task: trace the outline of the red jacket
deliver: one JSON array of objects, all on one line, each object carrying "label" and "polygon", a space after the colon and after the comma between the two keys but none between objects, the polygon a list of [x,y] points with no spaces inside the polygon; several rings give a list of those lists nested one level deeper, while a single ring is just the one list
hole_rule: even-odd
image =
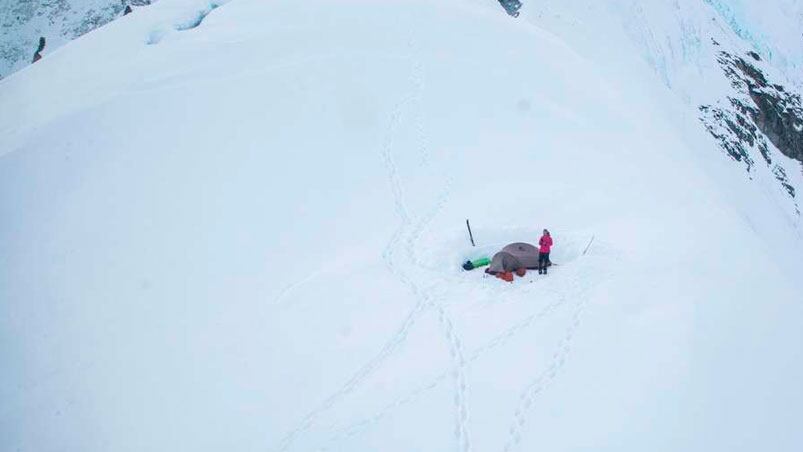
[{"label": "red jacket", "polygon": [[540,247],[539,252],[544,253],[549,253],[553,244],[553,240],[552,240],[551,236],[544,234],[541,238],[539,242]]}]

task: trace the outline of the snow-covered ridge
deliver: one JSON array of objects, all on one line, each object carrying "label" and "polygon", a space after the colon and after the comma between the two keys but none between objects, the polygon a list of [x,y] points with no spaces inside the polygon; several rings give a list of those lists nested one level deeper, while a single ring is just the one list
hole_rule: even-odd
[{"label": "snow-covered ridge", "polygon": [[39,38],[45,36],[47,43],[45,55],[74,39],[81,36],[122,16],[127,6],[135,8],[151,4],[153,0],[57,0],[49,1],[27,0],[0,0],[0,78],[5,77],[31,63]]}]

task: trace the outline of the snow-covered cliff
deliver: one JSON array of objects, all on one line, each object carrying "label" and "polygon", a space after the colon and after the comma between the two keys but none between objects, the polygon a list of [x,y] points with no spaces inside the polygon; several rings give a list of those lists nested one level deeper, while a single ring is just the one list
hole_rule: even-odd
[{"label": "snow-covered cliff", "polygon": [[803,110],[800,97],[803,76],[803,3],[786,0],[747,2],[739,0],[676,0],[661,2],[618,0],[597,1],[587,0],[546,1],[528,3],[527,19],[546,28],[585,49],[585,55],[603,66],[621,61],[620,53],[641,55],[662,83],[699,115],[701,125],[709,131],[724,155],[746,170],[745,179],[761,181],[758,186],[771,185],[772,201],[786,206],[791,221],[799,221],[800,195],[803,190]]}]

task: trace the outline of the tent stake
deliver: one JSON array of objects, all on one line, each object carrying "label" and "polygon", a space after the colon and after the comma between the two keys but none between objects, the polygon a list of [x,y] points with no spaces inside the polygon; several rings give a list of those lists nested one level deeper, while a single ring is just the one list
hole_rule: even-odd
[{"label": "tent stake", "polygon": [[469,234],[470,239],[472,246],[476,247],[474,240],[472,232],[470,226],[469,220],[467,218],[466,223]]}]

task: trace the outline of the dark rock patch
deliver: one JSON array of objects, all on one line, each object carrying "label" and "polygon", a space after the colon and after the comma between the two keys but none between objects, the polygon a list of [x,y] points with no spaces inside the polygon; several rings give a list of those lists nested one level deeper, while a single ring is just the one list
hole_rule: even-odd
[{"label": "dark rock patch", "polygon": [[803,162],[803,106],[799,95],[790,93],[779,84],[770,84],[762,72],[742,58],[732,56],[723,52],[719,61],[727,67],[726,72],[736,79],[741,87],[746,87],[746,92],[752,100],[755,107],[748,109],[750,115],[756,125],[780,151],[789,157]]},{"label": "dark rock patch", "polygon": [[515,17],[519,17],[519,11],[522,5],[522,3],[518,0],[498,0],[501,5],[510,16]]},{"label": "dark rock patch", "polygon": [[[803,109],[800,96],[791,92],[778,83],[771,83],[763,71],[743,58],[720,51],[718,60],[734,91],[732,95],[713,105],[704,105],[699,108],[701,120],[711,135],[716,138],[724,152],[735,161],[744,164],[749,175],[753,173],[757,159],[763,160],[783,189],[790,197],[795,198],[796,190],[789,180],[787,172],[780,164],[774,162],[769,143],[786,156],[803,163]],[[748,51],[747,56],[756,61],[762,61],[757,53]]]}]

